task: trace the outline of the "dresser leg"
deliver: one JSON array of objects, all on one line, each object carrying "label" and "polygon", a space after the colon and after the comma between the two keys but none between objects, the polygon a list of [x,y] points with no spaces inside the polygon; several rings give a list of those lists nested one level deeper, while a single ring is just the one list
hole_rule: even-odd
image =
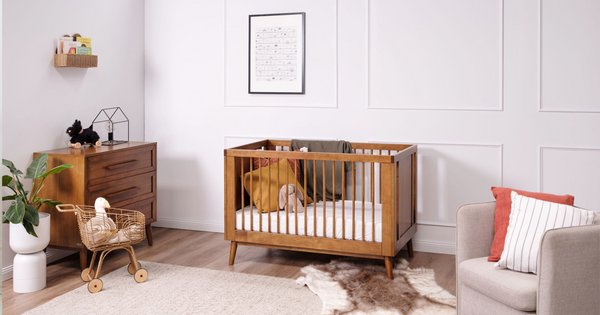
[{"label": "dresser leg", "polygon": [[80,261],[80,268],[82,271],[87,268],[87,257],[88,251],[86,247],[83,247],[85,248],[80,249],[79,253]]},{"label": "dresser leg", "polygon": [[146,227],[146,234],[149,247],[153,245],[152,233],[151,224],[147,224]]},{"label": "dresser leg", "polygon": [[412,238],[408,241],[407,246],[409,257],[414,257],[413,246],[412,242]]}]

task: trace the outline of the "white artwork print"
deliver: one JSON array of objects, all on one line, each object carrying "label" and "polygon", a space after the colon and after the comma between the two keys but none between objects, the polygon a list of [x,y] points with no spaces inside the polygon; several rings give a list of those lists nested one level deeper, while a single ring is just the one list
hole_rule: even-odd
[{"label": "white artwork print", "polygon": [[257,30],[255,36],[254,41],[256,57],[255,64],[255,71],[256,81],[297,81],[297,68],[298,64],[297,59],[298,55],[297,44],[297,31],[295,27],[291,26],[285,27],[276,26],[272,27],[262,27]]},{"label": "white artwork print", "polygon": [[250,50],[249,61],[249,93],[303,93],[303,67],[304,53],[303,40],[304,36],[303,21],[303,14],[250,16],[250,31],[249,46]]}]

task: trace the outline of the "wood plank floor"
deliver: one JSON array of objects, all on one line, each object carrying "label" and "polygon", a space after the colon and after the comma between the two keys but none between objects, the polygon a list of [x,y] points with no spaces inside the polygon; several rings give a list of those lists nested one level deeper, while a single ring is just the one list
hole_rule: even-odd
[{"label": "wood plank floor", "polygon": [[[148,246],[146,242],[135,245],[134,249],[139,260],[203,268],[294,279],[302,275],[299,269],[310,264],[325,264],[340,256],[336,256],[242,246],[238,247],[236,259],[233,266],[228,265],[230,243],[223,240],[223,234],[216,233],[160,228],[153,228],[154,246]],[[2,282],[2,315],[20,314],[45,303],[56,297],[85,284],[80,278],[78,254],[75,254],[48,265],[47,270],[47,287],[39,291],[21,295],[12,291],[12,279]],[[455,263],[453,255],[447,255],[416,252],[413,258],[409,258],[407,251],[402,251],[397,255],[408,260],[411,268],[422,267],[434,269],[438,284],[455,295]],[[100,273],[105,274],[129,264],[126,251],[119,250],[109,254]],[[373,262],[383,264],[380,259]]]}]

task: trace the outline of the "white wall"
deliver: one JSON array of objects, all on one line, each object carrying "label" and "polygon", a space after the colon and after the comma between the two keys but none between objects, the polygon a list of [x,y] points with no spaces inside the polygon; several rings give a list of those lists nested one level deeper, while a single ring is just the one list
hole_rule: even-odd
[{"label": "white wall", "polygon": [[[3,158],[11,160],[23,171],[31,161],[33,152],[65,147],[69,139],[65,131],[77,118],[87,127],[102,108],[120,106],[130,119],[130,140],[144,140],[144,0],[81,1],[67,0],[55,1],[29,0],[24,1],[3,1],[3,22],[2,44],[5,49],[3,56],[3,104],[2,137]],[[91,38],[93,54],[98,55],[98,67],[86,69],[74,68],[54,68],[53,63],[56,36],[75,33]],[[3,279],[10,277],[13,254],[8,244],[8,225],[3,225]],[[98,130],[102,140],[106,140],[106,133]],[[8,208],[8,202],[3,202],[4,209]],[[8,173],[3,166],[3,174]]]},{"label": "white wall", "polygon": [[[600,96],[597,91],[600,81],[598,21],[593,19],[600,14],[597,0],[544,0],[538,1],[505,0],[407,1],[376,0],[278,1],[273,0],[169,1],[148,0],[145,7],[146,39],[146,140],[159,142],[158,225],[163,226],[213,231],[223,231],[223,148],[225,144],[253,138],[321,138],[420,144],[419,213],[419,231],[415,240],[416,250],[454,253],[455,210],[462,204],[494,200],[489,189],[492,185],[563,194],[574,194],[579,206],[600,210],[597,180],[582,185],[581,178],[600,178],[600,169],[593,163],[600,152]],[[308,87],[304,96],[281,95],[259,96],[246,94],[247,60],[247,15],[252,14],[295,12],[307,12],[306,36],[307,62],[307,86],[329,86],[330,93]]]}]

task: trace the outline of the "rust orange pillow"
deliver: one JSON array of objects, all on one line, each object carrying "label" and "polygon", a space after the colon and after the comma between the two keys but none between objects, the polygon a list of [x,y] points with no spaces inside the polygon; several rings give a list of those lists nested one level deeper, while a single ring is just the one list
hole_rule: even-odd
[{"label": "rust orange pillow", "polygon": [[515,189],[500,187],[491,187],[492,192],[496,200],[496,205],[494,227],[494,237],[491,249],[491,254],[488,258],[488,261],[493,262],[499,261],[504,247],[505,239],[509,223],[509,219],[511,210],[511,192],[514,191],[520,195],[545,201],[563,204],[573,206],[574,202],[574,196],[570,195],[556,195],[544,193],[529,192]]},{"label": "rust orange pillow", "polygon": [[[253,170],[256,170],[260,168],[258,167],[266,167],[273,164],[285,159],[271,158],[254,158],[253,163]],[[294,172],[296,175],[297,180],[299,183],[302,182],[302,178],[300,170],[300,166],[297,162],[299,160],[295,160],[289,159],[287,160],[291,168]],[[301,152],[300,150],[296,150],[293,152]]]}]

